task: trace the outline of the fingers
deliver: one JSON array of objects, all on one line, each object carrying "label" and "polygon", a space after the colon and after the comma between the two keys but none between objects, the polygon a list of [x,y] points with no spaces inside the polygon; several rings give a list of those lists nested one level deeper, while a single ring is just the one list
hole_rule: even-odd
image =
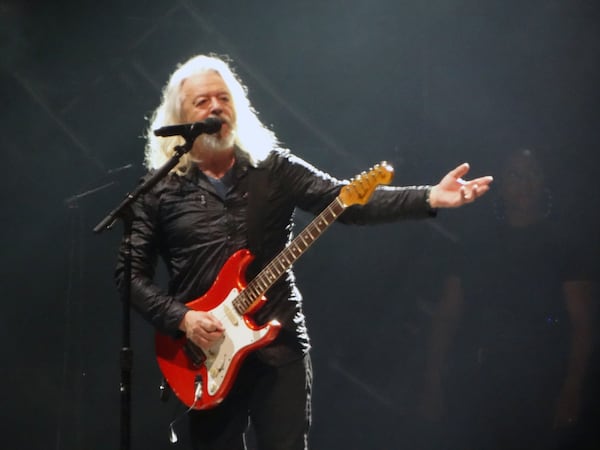
[{"label": "fingers", "polygon": [[463,203],[470,203],[485,194],[490,189],[489,184],[479,185],[480,184],[470,182],[466,185],[463,185],[460,189],[461,196]]},{"label": "fingers", "polygon": [[483,176],[467,182],[461,178],[458,178],[457,181],[461,185],[460,190],[461,196],[463,203],[470,203],[479,197],[480,197],[489,191],[493,178],[492,176]]},{"label": "fingers", "polygon": [[221,331],[225,329],[222,324],[215,316],[210,313],[202,311],[193,311],[187,314],[190,314],[191,322],[191,328],[196,330],[201,329],[206,332]]},{"label": "fingers", "polygon": [[473,198],[472,191],[472,189],[470,193],[467,188],[463,185],[460,189],[460,191],[462,202],[463,204],[471,202]]},{"label": "fingers", "polygon": [[204,332],[199,335],[194,335],[192,340],[196,343],[199,343],[201,346],[206,347],[210,346],[217,341],[222,338],[224,333],[221,331],[216,331],[212,332]]},{"label": "fingers", "polygon": [[470,164],[465,162],[457,167],[448,173],[459,183],[463,185],[471,184],[476,184],[480,186],[492,184],[490,183],[494,180],[492,176],[485,176],[481,177],[468,181],[461,178],[468,173],[470,169]]},{"label": "fingers", "polygon": [[209,313],[201,311],[191,311],[191,320],[186,329],[186,337],[196,344],[202,347],[210,347],[212,344],[223,336],[225,330],[223,325],[216,317]]},{"label": "fingers", "polygon": [[438,185],[434,186],[430,192],[430,202],[432,202],[434,197],[434,193],[440,192],[438,201],[435,202],[437,206],[446,207],[455,207],[472,202],[483,195],[490,189],[490,185],[493,181],[493,177],[489,176],[480,177],[473,180],[465,180],[464,177],[470,169],[469,163],[463,163],[448,173],[441,181]]},{"label": "fingers", "polygon": [[208,332],[223,331],[224,328],[221,322],[215,317],[209,313],[204,316],[202,320],[200,320],[201,325],[204,330]]},{"label": "fingers", "polygon": [[197,345],[203,348],[207,348],[212,347],[213,344],[223,338],[224,334],[223,331],[218,331],[208,332],[203,330],[201,331],[196,331],[192,333],[187,335],[190,340]]},{"label": "fingers", "polygon": [[494,177],[490,176],[483,176],[485,177],[480,177],[469,181],[469,183],[478,185],[479,186],[489,186],[492,182]]},{"label": "fingers", "polygon": [[485,185],[481,186],[482,185],[477,185],[477,189],[476,194],[478,198],[490,190],[490,186],[489,185]]},{"label": "fingers", "polygon": [[462,177],[468,172],[470,168],[469,164],[465,162],[465,163],[462,164],[458,166],[450,172],[450,175],[454,178],[458,180]]}]

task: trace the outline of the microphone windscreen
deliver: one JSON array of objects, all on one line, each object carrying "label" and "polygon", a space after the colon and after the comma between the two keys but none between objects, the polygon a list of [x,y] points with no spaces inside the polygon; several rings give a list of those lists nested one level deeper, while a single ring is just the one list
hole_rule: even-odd
[{"label": "microphone windscreen", "polygon": [[208,117],[204,122],[200,122],[203,124],[204,133],[205,133],[209,134],[218,132],[221,128],[223,124],[223,123],[219,118],[213,117]]}]

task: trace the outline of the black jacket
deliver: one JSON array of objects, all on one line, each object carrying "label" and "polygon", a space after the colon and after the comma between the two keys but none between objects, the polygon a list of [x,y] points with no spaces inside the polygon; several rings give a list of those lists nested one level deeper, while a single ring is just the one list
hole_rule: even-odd
[{"label": "black jacket", "polygon": [[[210,288],[226,260],[237,250],[249,247],[255,258],[245,276],[250,281],[290,240],[295,207],[317,214],[334,200],[344,183],[316,169],[287,151],[277,150],[255,168],[242,151],[237,151],[235,164],[225,178],[229,187],[223,199],[208,178],[196,167],[184,176],[170,174],[135,204],[132,232],[132,305],[161,332],[178,336],[178,326],[187,310],[185,303],[201,296]],[[283,326],[278,338],[270,345],[258,351],[260,357],[272,364],[282,364],[303,355],[310,348],[302,307],[302,298],[294,283],[293,273],[290,269],[267,292],[268,301],[254,317],[260,324],[276,317]],[[350,206],[337,220],[343,223],[364,224],[392,222],[399,219],[428,217],[436,214],[425,201],[425,187],[379,187],[365,206]],[[154,283],[155,272],[159,256],[164,261],[169,277],[169,287],[165,290]],[[124,249],[122,244],[116,274],[117,282],[121,286]]]}]

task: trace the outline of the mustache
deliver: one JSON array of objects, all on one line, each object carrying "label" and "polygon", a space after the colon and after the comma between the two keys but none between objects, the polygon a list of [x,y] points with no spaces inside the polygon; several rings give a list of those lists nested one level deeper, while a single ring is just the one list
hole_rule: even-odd
[{"label": "mustache", "polygon": [[206,118],[209,119],[214,119],[219,121],[223,124],[227,125],[231,128],[234,128],[231,118],[228,117],[223,115],[212,115]]}]

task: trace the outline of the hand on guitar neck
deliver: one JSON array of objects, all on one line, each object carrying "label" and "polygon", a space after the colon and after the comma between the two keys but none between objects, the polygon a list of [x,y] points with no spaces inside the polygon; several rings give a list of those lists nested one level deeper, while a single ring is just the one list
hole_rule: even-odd
[{"label": "hand on guitar neck", "polygon": [[222,323],[210,313],[203,311],[189,310],[185,315],[178,328],[185,333],[188,340],[201,348],[205,349],[210,347],[223,336],[225,329]]}]

